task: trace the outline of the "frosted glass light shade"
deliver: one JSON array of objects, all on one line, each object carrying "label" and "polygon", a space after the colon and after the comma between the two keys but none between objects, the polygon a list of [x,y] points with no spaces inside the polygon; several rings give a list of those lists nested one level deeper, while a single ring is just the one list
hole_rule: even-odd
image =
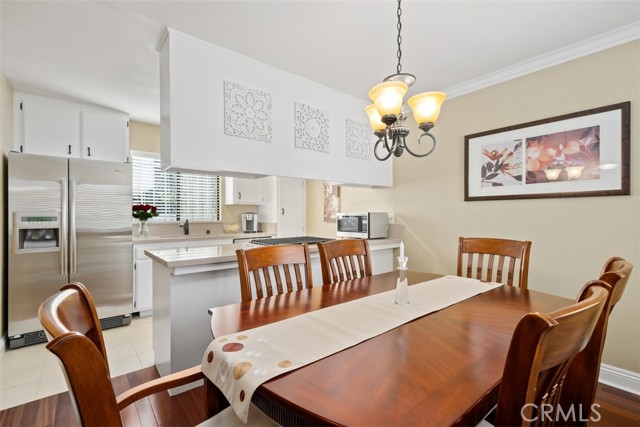
[{"label": "frosted glass light shade", "polygon": [[406,83],[398,81],[387,81],[374,86],[369,92],[369,97],[374,103],[378,113],[382,117],[386,115],[398,115],[401,110],[404,96],[408,90],[408,87]]},{"label": "frosted glass light shade", "polygon": [[443,92],[427,92],[425,93],[421,93],[409,98],[408,103],[413,112],[415,120],[418,124],[421,124],[429,122],[434,123],[436,122],[440,113],[441,106],[447,95]]},{"label": "frosted glass light shade", "polygon": [[375,104],[371,104],[365,107],[365,112],[368,114],[371,127],[374,131],[379,130],[384,130],[386,126],[381,120],[381,117],[378,112],[376,108]]}]

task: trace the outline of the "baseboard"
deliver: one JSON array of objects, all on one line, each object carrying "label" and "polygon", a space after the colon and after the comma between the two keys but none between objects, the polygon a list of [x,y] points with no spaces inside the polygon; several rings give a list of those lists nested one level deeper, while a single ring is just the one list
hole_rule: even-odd
[{"label": "baseboard", "polygon": [[1,337],[0,342],[0,359],[1,359],[5,352],[7,339],[7,335],[6,333]]},{"label": "baseboard", "polygon": [[599,379],[600,382],[625,391],[638,395],[640,395],[640,373],[637,373],[612,366],[604,364],[601,364]]}]

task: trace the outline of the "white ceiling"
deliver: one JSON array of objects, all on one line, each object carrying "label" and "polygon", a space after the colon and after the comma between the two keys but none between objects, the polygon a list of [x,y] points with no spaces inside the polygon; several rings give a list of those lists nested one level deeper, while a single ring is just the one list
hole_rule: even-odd
[{"label": "white ceiling", "polygon": [[[1,70],[15,90],[65,98],[105,106],[130,113],[133,120],[159,124],[159,78],[157,44],[167,26],[365,100],[369,88],[387,75],[396,73],[396,1],[318,1],[45,1],[1,0]],[[411,93],[443,89],[453,95],[463,93],[472,81],[484,78],[484,85],[501,79],[507,68],[521,74],[572,55],[577,56],[640,36],[640,0],[615,1],[537,0],[414,1],[407,0],[403,3],[402,58],[403,71],[415,74],[418,80]]]}]

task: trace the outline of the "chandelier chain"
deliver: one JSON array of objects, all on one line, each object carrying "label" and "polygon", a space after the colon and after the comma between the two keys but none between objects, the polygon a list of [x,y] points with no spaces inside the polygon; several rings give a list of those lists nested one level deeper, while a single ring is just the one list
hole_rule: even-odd
[{"label": "chandelier chain", "polygon": [[398,32],[397,39],[397,43],[398,47],[397,54],[398,61],[397,68],[397,73],[400,74],[402,69],[401,61],[402,53],[401,46],[402,40],[401,31],[402,27],[401,18],[402,13],[401,4],[401,0],[398,0],[397,17],[398,18],[397,27]]}]

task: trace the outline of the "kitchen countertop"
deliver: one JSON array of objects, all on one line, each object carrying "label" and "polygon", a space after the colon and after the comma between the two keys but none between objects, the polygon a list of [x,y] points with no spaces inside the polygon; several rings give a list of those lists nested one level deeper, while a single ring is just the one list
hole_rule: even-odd
[{"label": "kitchen countertop", "polygon": [[[184,246],[176,248],[156,249],[145,250],[145,255],[164,266],[170,268],[189,267],[207,264],[215,264],[231,262],[237,262],[235,251],[244,247],[242,243],[205,246],[189,246],[186,241]],[[376,239],[369,241],[370,250],[372,251],[399,247],[401,239]],[[311,254],[317,253],[317,245],[309,245]]]},{"label": "kitchen countertop", "polygon": [[139,237],[134,235],[132,240],[134,244],[159,243],[176,242],[183,242],[209,240],[244,239],[248,239],[270,237],[274,235],[274,233],[258,232],[260,233],[227,233],[205,234],[176,235],[162,236]]}]

